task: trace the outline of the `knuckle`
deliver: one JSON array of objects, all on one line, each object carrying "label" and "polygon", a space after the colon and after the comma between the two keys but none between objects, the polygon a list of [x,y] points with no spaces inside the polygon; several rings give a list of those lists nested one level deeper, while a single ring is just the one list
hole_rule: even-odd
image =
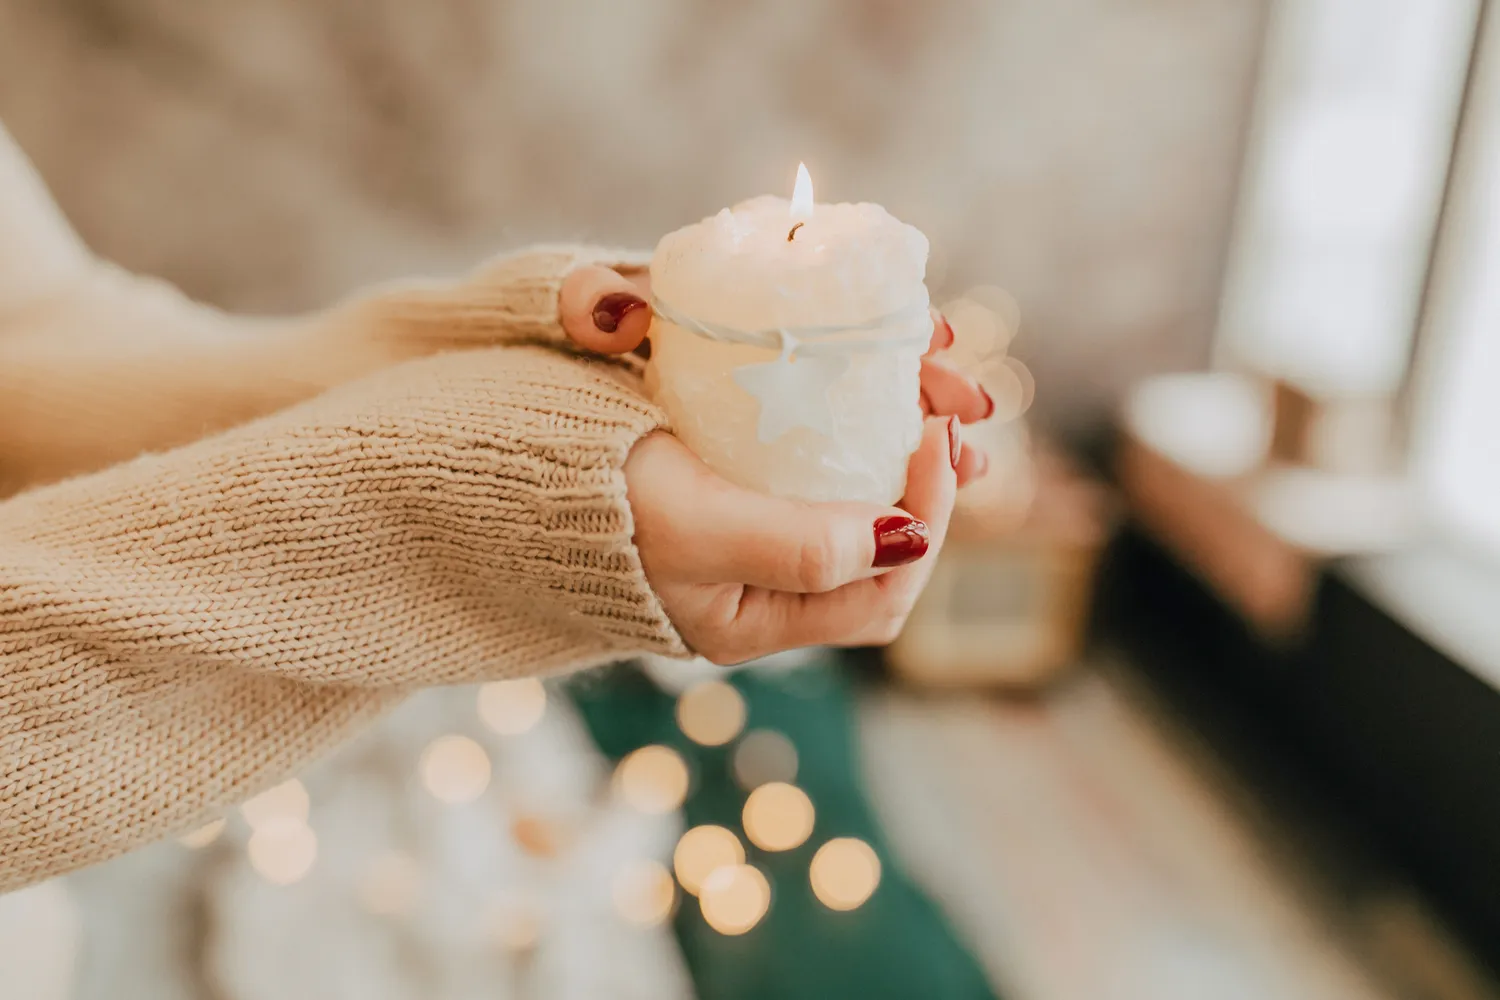
[{"label": "knuckle", "polygon": [[822,593],[836,588],[840,582],[839,575],[839,556],[837,544],[828,532],[818,532],[804,539],[797,548],[793,574],[800,590],[811,593]]}]

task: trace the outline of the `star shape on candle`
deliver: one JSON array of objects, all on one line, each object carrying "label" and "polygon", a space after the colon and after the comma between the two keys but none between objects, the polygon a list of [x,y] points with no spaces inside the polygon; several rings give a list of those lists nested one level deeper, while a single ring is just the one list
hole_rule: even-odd
[{"label": "star shape on candle", "polygon": [[790,349],[785,349],[777,360],[765,363],[741,366],[732,373],[734,381],[759,401],[758,438],[762,444],[769,444],[797,427],[806,427],[826,437],[833,437],[833,412],[828,396],[830,387],[849,368],[850,360],[846,356],[794,357]]}]

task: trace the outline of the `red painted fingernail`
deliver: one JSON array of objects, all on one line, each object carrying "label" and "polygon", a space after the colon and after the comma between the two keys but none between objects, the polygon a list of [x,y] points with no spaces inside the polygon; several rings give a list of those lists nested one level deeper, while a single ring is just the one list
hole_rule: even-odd
[{"label": "red painted fingernail", "polygon": [[962,453],[962,440],[961,425],[957,416],[950,418],[948,426],[951,464],[956,472]]},{"label": "red painted fingernail", "polygon": [[908,516],[890,515],[874,521],[874,533],[876,550],[872,566],[878,568],[898,566],[913,562],[921,558],[928,550],[930,539],[928,528],[924,522]]},{"label": "red painted fingernail", "polygon": [[598,329],[606,333],[615,333],[626,316],[638,309],[645,308],[647,303],[637,295],[625,292],[616,292],[604,296],[596,303],[592,316],[593,322]]},{"label": "red painted fingernail", "polygon": [[992,397],[983,386],[976,384],[979,391],[986,403],[986,411],[981,420],[987,419],[993,415],[995,411],[996,405]]},{"label": "red painted fingernail", "polygon": [[952,346],[955,340],[954,330],[946,317],[939,313],[938,317],[942,325],[942,333],[939,338],[939,343],[937,349],[941,350],[946,349]]}]

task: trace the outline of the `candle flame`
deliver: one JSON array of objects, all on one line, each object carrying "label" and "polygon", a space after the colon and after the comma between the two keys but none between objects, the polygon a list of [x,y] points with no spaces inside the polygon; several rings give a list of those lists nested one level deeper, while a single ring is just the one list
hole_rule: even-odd
[{"label": "candle flame", "polygon": [[805,163],[799,163],[794,189],[791,201],[791,215],[795,218],[805,218],[812,216],[814,205],[814,196],[812,182]]}]

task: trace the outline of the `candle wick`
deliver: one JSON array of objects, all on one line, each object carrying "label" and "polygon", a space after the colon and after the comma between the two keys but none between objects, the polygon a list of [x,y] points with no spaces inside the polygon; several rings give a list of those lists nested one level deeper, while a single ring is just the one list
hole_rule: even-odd
[{"label": "candle wick", "polygon": [[796,231],[806,224],[805,222],[799,221],[792,226],[787,238],[787,242],[792,242],[794,238]]}]

